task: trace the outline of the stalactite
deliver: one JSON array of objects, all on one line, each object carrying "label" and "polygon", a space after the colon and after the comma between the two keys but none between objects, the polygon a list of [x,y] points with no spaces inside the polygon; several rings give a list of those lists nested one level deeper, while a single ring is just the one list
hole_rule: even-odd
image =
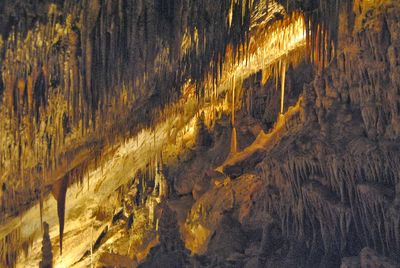
[{"label": "stalactite", "polygon": [[[292,204],[285,204],[271,200],[269,209],[270,213],[277,213],[280,217],[284,229],[288,229],[285,212],[290,206],[299,210],[292,210],[292,217],[298,222],[303,222],[303,216],[314,220],[324,228],[312,232],[323,232],[325,250],[332,250],[335,245],[339,245],[343,249],[349,241],[346,240],[349,232],[356,232],[358,237],[366,240],[365,244],[378,248],[384,252],[392,252],[396,250],[396,233],[392,231],[399,223],[387,209],[387,205],[394,193],[390,189],[380,184],[390,178],[396,177],[395,181],[399,181],[398,175],[384,173],[385,167],[391,162],[383,162],[376,159],[385,159],[385,157],[379,156],[381,152],[370,152],[368,156],[355,155],[347,155],[344,161],[334,155],[321,157],[317,162],[311,161],[312,157],[290,156],[286,159],[287,166],[279,170],[274,169],[274,163],[284,156],[280,155],[277,159],[266,158],[261,166],[264,173],[263,177],[272,184],[280,188],[281,200],[291,200]],[[300,225],[298,230],[288,231],[288,235],[297,235],[301,233],[308,235],[305,226]],[[376,167],[365,161],[358,161],[358,159],[367,159],[374,158]],[[342,170],[346,173],[331,173],[332,163],[337,163],[333,170]],[[360,226],[363,228],[353,230],[354,226]],[[292,182],[296,182],[292,187],[287,186]],[[379,184],[374,180],[381,177]],[[332,181],[328,182],[324,179],[329,177]],[[375,168],[379,173],[374,173]],[[366,173],[371,176],[365,177]],[[301,202],[301,207],[297,206]]]},{"label": "stalactite", "polygon": [[62,246],[64,230],[65,215],[66,195],[67,190],[69,181],[69,177],[66,177],[62,179],[53,184],[52,191],[53,195],[57,202],[57,212],[59,220],[59,237],[60,255],[62,255]]},{"label": "stalactite", "polygon": [[0,262],[1,266],[6,267],[14,267],[16,263],[17,259],[17,254],[19,250],[19,241],[20,233],[18,229],[10,233],[0,241]]},{"label": "stalactite", "polygon": [[237,135],[235,123],[235,116],[236,102],[235,89],[236,85],[236,81],[235,76],[233,76],[232,83],[232,98],[231,103],[232,101],[231,108],[231,123],[232,127],[231,142],[230,154],[235,154],[237,151]]},{"label": "stalactite", "polygon": [[283,63],[281,69],[282,67],[281,76],[281,104],[280,113],[283,114],[284,112],[284,108],[285,90],[286,72],[286,67],[285,63]]},{"label": "stalactite", "polygon": [[[319,68],[322,69],[326,67],[335,57],[335,52],[338,47],[339,27],[339,14],[341,10],[351,10],[354,1],[332,0],[328,0],[326,1],[310,1],[302,6],[303,10],[306,16],[307,38],[308,49],[311,62],[316,63]],[[347,17],[352,15],[347,13]]]}]

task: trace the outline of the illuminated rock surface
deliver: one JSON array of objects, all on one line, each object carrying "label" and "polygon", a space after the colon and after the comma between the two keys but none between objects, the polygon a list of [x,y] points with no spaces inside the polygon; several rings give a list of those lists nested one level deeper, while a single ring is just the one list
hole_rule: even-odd
[{"label": "illuminated rock surface", "polygon": [[120,0],[44,1],[2,0],[0,6],[0,267],[343,267],[399,267],[400,259],[400,5],[397,0],[308,0],[304,1],[224,0]]}]

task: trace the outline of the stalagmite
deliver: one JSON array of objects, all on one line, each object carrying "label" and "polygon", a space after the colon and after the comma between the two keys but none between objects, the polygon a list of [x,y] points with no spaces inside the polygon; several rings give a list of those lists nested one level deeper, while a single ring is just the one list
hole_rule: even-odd
[{"label": "stalagmite", "polygon": [[93,223],[91,226],[91,237],[90,252],[90,264],[91,268],[93,268],[93,249],[94,245],[93,240]]},{"label": "stalagmite", "polygon": [[53,266],[53,260],[52,247],[50,238],[49,233],[49,226],[47,222],[43,222],[43,231],[42,250],[42,259],[39,264],[39,268],[52,268]]},{"label": "stalagmite", "polygon": [[40,199],[39,203],[40,209],[40,221],[43,227],[43,204],[44,188],[44,184],[43,180],[39,183],[41,183],[40,190]]},{"label": "stalagmite", "polygon": [[231,148],[230,150],[231,154],[235,154],[237,151],[237,135],[236,128],[234,127],[232,127],[232,132],[231,136],[232,134],[231,141]]}]

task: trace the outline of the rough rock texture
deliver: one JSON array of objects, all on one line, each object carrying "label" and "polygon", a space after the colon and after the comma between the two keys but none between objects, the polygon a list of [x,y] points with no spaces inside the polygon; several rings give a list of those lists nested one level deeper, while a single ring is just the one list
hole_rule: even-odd
[{"label": "rough rock texture", "polygon": [[296,134],[288,133],[278,146],[270,151],[258,168],[262,170],[262,176],[269,185],[276,188],[275,199],[265,200],[270,215],[275,215],[285,237],[301,241],[307,250],[308,265],[319,263],[322,267],[339,265],[341,256],[348,254],[356,254],[364,246],[368,246],[399,261],[399,215],[398,196],[399,178],[398,167],[399,163],[397,121],[399,96],[396,74],[399,68],[394,51],[398,50],[398,16],[399,6],[396,1],[372,7],[364,6],[367,10],[362,10],[355,18],[361,22],[341,45],[343,49],[323,73],[317,74],[313,82],[304,88],[305,103],[304,107],[307,117],[303,124],[303,130]]},{"label": "rough rock texture", "polygon": [[[56,181],[69,179],[71,184],[82,180],[90,165],[98,165],[106,153],[116,144],[140,130],[154,125],[157,120],[162,120],[161,109],[180,97],[183,85],[190,79],[194,85],[197,97],[204,95],[203,81],[208,73],[217,81],[228,43],[232,46],[234,56],[238,59],[239,44],[245,44],[250,22],[250,0],[231,1],[145,0],[125,1],[101,0],[65,1],[0,1],[0,204],[0,223],[18,215],[46,196]],[[0,260],[10,266],[8,259],[14,259],[15,252],[3,250],[6,241],[2,241]],[[61,204],[60,211],[60,222],[62,226],[63,209]],[[232,13],[232,20],[226,21],[230,9]],[[60,231],[62,237],[63,226]]]},{"label": "rough rock texture", "polygon": [[[399,39],[399,4],[395,1],[372,3],[361,1],[355,4],[354,17],[350,16],[344,20],[356,22],[350,31],[344,22],[340,30],[341,37],[336,59],[331,62],[321,71],[316,70],[313,82],[304,85],[302,109],[305,115],[300,120],[286,121],[286,132],[272,148],[267,148],[263,154],[261,163],[246,161],[238,162],[234,170],[224,169],[225,173],[236,179],[223,182],[220,190],[212,188],[196,201],[187,219],[188,231],[187,240],[195,252],[206,252],[207,247],[215,248],[215,242],[210,238],[214,232],[221,246],[224,242],[236,245],[229,234],[223,243],[217,231],[219,224],[224,221],[224,212],[240,210],[246,204],[231,187],[248,175],[239,176],[249,170],[255,171],[261,179],[262,185],[245,191],[248,196],[258,193],[264,209],[257,212],[252,218],[263,217],[269,219],[264,225],[262,235],[258,234],[257,254],[249,254],[236,259],[237,266],[244,263],[249,267],[257,265],[271,267],[279,266],[290,267],[339,267],[344,256],[358,255],[362,248],[369,247],[391,258],[391,261],[380,260],[367,250],[362,251],[359,264],[372,267],[390,267],[400,260],[400,226],[399,195],[400,179],[398,169],[400,163],[398,126],[399,87],[397,83]],[[263,103],[255,101],[252,115],[263,121]],[[254,91],[253,98],[265,98],[261,89]],[[250,83],[249,87],[260,88],[258,84]],[[254,252],[251,245],[246,245],[249,249],[247,253]],[[205,256],[213,258],[209,248]],[[266,226],[275,226],[272,231]],[[241,221],[241,228],[245,228],[245,224]],[[249,155],[247,159],[252,159],[253,155]]]},{"label": "rough rock texture", "polygon": [[[199,119],[196,144],[162,174],[170,191],[169,200],[158,205],[161,186],[145,178],[148,174],[137,175],[140,181],[130,187],[122,208],[112,216],[112,224],[131,229],[141,219],[134,219],[133,207],[139,207],[144,227],[138,243],[143,252],[154,246],[140,267],[340,267],[398,267],[400,262],[400,15],[400,4],[396,0],[308,1],[284,1],[288,12],[300,8],[305,17],[307,33],[307,57],[299,64],[276,63],[272,69],[276,76],[257,73],[244,80],[236,117],[233,104],[231,119],[223,115],[210,129]],[[47,189],[41,179],[49,170],[51,177],[64,177],[66,171],[77,177],[85,172],[81,159],[93,158],[112,139],[132,133],[133,129],[151,125],[159,108],[182,94],[192,94],[178,91],[189,76],[193,81],[197,98],[205,94],[202,82],[208,72],[216,82],[220,76],[226,50],[233,48],[233,62],[247,55],[238,55],[247,44],[253,4],[261,1],[160,1],[139,0],[135,1],[62,1],[51,6],[44,1],[29,13],[22,1],[4,1],[0,6],[8,15],[0,16],[2,71],[0,85],[2,118],[16,120],[2,120],[0,155],[1,215],[17,213]],[[117,254],[103,254],[98,262],[114,266],[136,264],[136,260]],[[0,251],[0,264],[14,266],[16,252]],[[11,233],[2,242],[1,249],[18,238],[18,233]],[[129,252],[131,236],[122,231],[125,250]],[[281,100],[278,84],[286,91],[286,98]],[[44,18],[34,15],[45,10],[49,13]],[[279,20],[282,15],[280,9],[272,20]],[[18,34],[3,25],[14,25]],[[100,236],[95,245],[104,242]],[[19,24],[15,18],[23,17]]]},{"label": "rough rock texture", "polygon": [[49,226],[45,221],[43,224],[43,232],[42,251],[42,260],[39,265],[40,268],[52,268],[53,266],[53,262],[52,247],[49,235]]},{"label": "rough rock texture", "polygon": [[32,202],[38,199],[42,184],[48,185],[65,176],[72,175],[77,181],[81,178],[90,160],[99,159],[104,148],[144,127],[152,126],[160,114],[160,108],[180,97],[182,85],[190,78],[196,86],[196,93],[200,96],[205,93],[202,84],[209,72],[217,81],[228,43],[233,45],[235,55],[240,44],[244,44],[250,21],[250,1],[240,0],[232,6],[232,20],[228,23],[226,18],[231,7],[230,1],[160,1],[146,0],[124,1],[7,1],[0,2],[0,65],[2,69],[0,77],[0,184],[3,189],[0,193],[0,213],[4,217],[17,214]]},{"label": "rough rock texture", "polygon": [[340,267],[343,268],[354,268],[359,267],[363,268],[372,267],[380,267],[391,268],[398,267],[398,264],[387,258],[383,257],[379,255],[373,250],[369,248],[363,248],[359,255],[360,256],[354,257],[343,258],[342,263]]},{"label": "rough rock texture", "polygon": [[118,254],[104,253],[100,258],[100,259],[97,265],[101,267],[107,267],[126,268],[132,268],[137,267],[137,263],[128,257],[119,255]]},{"label": "rough rock texture", "polygon": [[153,248],[150,253],[145,262],[139,265],[139,267],[169,267],[173,268],[186,267],[189,263],[188,264],[189,256],[189,252],[187,252],[181,239],[176,218],[176,214],[167,206],[169,205],[165,205],[161,207],[162,211],[162,215],[160,219],[159,225],[160,237],[159,241],[159,245]]}]

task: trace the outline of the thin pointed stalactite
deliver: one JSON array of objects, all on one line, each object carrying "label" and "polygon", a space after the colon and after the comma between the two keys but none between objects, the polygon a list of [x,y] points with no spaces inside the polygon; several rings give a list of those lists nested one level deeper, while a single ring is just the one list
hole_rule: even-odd
[{"label": "thin pointed stalactite", "polygon": [[349,17],[353,16],[349,10],[351,10],[354,1],[338,0],[328,0],[324,1],[309,1],[304,7],[305,16],[307,31],[307,41],[310,60],[318,66],[321,71],[328,66],[335,57],[338,48],[339,28],[339,15],[340,11]]},{"label": "thin pointed stalactite", "polygon": [[236,100],[235,89],[236,85],[236,81],[235,76],[233,76],[232,83],[232,98],[231,103],[232,101],[231,108],[231,124],[232,128],[231,139],[231,145],[230,152],[231,154],[235,154],[237,151],[237,134],[235,122],[235,118]]},{"label": "thin pointed stalactite", "polygon": [[57,213],[59,221],[59,237],[60,255],[62,255],[63,236],[64,232],[65,214],[66,198],[67,188],[68,190],[69,177],[66,177],[62,179],[53,184],[52,191],[53,195],[57,202]]},{"label": "thin pointed stalactite", "polygon": [[280,114],[282,115],[284,112],[284,107],[285,95],[285,91],[286,73],[286,65],[284,62],[281,67],[282,71],[281,72],[281,94],[280,103]]}]

